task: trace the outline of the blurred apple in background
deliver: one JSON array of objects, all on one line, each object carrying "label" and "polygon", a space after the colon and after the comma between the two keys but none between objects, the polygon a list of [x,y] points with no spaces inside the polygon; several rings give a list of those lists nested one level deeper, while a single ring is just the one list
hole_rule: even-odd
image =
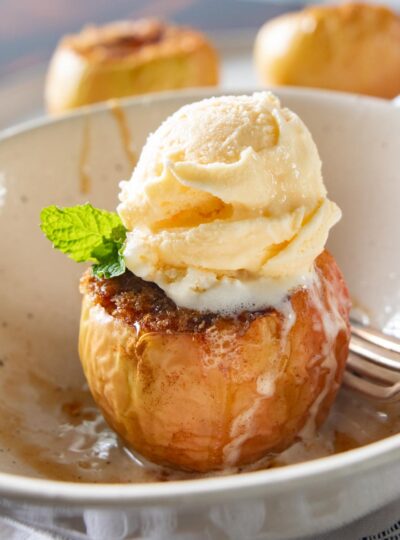
[{"label": "blurred apple in background", "polygon": [[206,33],[215,45],[220,55],[229,57],[228,61],[234,57],[235,69],[239,67],[238,77],[232,76],[232,70],[222,65],[222,84],[237,85],[237,81],[243,85],[252,86],[256,81],[251,65],[252,42],[257,30],[264,21],[292,9],[297,9],[304,4],[298,1],[288,2],[271,2],[243,0],[151,0],[144,2],[140,0],[87,0],[78,3],[67,0],[3,0],[0,4],[0,100],[8,105],[0,109],[0,129],[12,124],[43,113],[43,96],[45,76],[49,60],[59,41],[64,35],[79,32],[81,28],[88,24],[100,25],[112,21],[154,17],[179,25],[187,25]]}]

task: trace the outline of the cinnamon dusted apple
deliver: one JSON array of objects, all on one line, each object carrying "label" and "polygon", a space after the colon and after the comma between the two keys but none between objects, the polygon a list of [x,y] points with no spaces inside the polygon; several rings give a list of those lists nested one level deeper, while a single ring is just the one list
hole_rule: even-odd
[{"label": "cinnamon dusted apple", "polygon": [[114,98],[118,98],[158,91],[203,86],[212,86],[218,84],[218,59],[216,51],[204,35],[192,29],[168,25],[153,19],[143,19],[135,21],[126,21],[111,23],[101,27],[90,26],[85,28],[78,34],[65,37],[59,44],[52,58],[47,77],[45,97],[48,110],[52,113],[58,113],[81,106]]},{"label": "cinnamon dusted apple", "polygon": [[[340,385],[349,343],[349,295],[342,276],[332,256],[323,250],[329,229],[340,217],[340,209],[326,197],[318,152],[308,130],[294,113],[281,107],[279,101],[268,92],[249,96],[213,98],[181,108],[149,137],[130,182],[122,183],[118,216],[86,206],[69,209],[49,208],[42,212],[42,228],[54,245],[77,260],[92,260],[96,265],[80,281],[83,300],[79,349],[82,363],[92,393],[109,423],[134,451],[155,463],[200,472],[243,466],[286,448],[299,437],[311,437],[326,416]],[[71,222],[82,229],[72,236]]]},{"label": "cinnamon dusted apple", "polygon": [[317,282],[309,289],[298,289],[286,300],[286,310],[266,309],[255,312],[246,311],[235,317],[229,317],[214,313],[204,313],[177,307],[160,288],[129,273],[110,280],[95,278],[89,271],[81,281],[81,290],[84,296],[82,312],[79,349],[83,367],[92,393],[111,427],[133,448],[148,459],[157,463],[185,469],[204,472],[252,463],[267,455],[281,451],[291,444],[302,429],[318,427],[325,418],[339,387],[347,356],[348,336],[347,318],[348,294],[342,277],[332,256],[325,252],[317,258]]}]

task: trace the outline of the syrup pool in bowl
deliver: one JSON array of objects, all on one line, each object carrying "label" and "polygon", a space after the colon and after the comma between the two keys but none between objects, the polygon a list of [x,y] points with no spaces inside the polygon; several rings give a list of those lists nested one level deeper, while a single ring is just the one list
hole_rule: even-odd
[{"label": "syrup pool in bowl", "polygon": [[[93,401],[86,385],[81,383],[75,387],[63,387],[29,370],[23,372],[15,370],[10,361],[3,359],[0,365],[0,449],[3,472],[23,474],[33,477],[76,482],[113,483],[135,483],[200,478],[200,474],[192,474],[159,467],[143,461],[125,448],[117,436],[107,425]],[[235,473],[281,466],[306,461],[356,448],[400,432],[400,405],[379,405],[342,389],[327,420],[318,433],[307,439],[299,440],[280,455],[267,457],[253,466],[238,470],[227,470],[223,474]]]}]

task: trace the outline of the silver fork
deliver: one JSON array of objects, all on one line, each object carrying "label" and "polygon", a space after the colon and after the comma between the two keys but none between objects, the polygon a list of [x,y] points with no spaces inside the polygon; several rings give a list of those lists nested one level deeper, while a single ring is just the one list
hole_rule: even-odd
[{"label": "silver fork", "polygon": [[386,402],[400,401],[400,340],[385,334],[371,327],[352,320],[351,325],[351,332],[350,351],[343,380],[346,386],[370,398]]}]

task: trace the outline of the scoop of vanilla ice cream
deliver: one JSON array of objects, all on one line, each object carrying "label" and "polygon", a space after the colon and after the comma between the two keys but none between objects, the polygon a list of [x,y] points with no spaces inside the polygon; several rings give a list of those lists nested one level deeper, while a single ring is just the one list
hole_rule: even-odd
[{"label": "scoop of vanilla ice cream", "polygon": [[328,199],[321,173],[321,164],[317,149],[309,131],[297,115],[280,105],[279,100],[269,92],[260,92],[249,96],[230,96],[207,99],[183,107],[170,117],[149,137],[130,181],[121,183],[119,213],[128,233],[124,255],[127,267],[140,278],[157,283],[177,305],[200,310],[232,312],[248,309],[258,309],[277,304],[294,288],[312,279],[315,258],[323,251],[329,230],[341,217],[340,209]]}]

